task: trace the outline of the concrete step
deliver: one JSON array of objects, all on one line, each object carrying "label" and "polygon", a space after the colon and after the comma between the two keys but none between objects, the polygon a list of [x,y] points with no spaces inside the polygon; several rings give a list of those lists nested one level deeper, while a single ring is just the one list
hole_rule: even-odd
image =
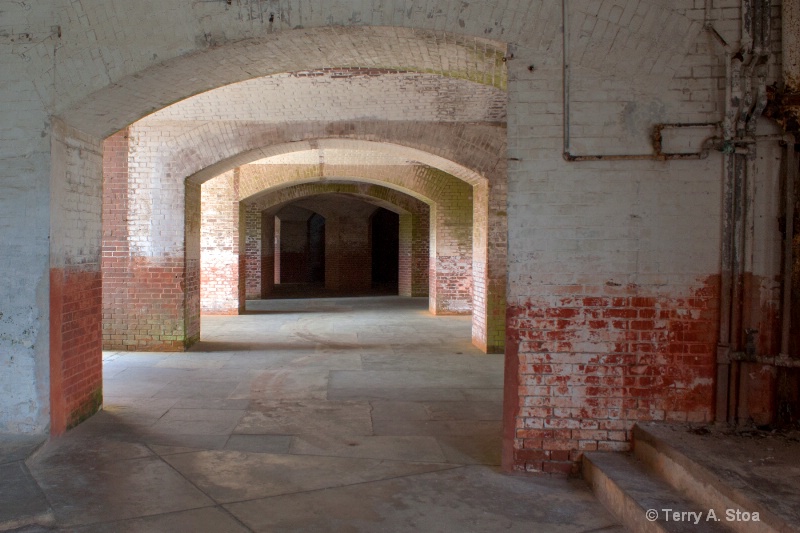
[{"label": "concrete step", "polygon": [[[661,425],[636,425],[633,430],[634,453],[637,459],[674,490],[695,502],[703,509],[713,509],[717,515],[731,530],[744,533],[800,533],[800,525],[796,518],[800,504],[799,495],[786,493],[779,486],[763,486],[763,480],[748,479],[747,470],[737,468],[737,464],[749,460],[735,455],[742,455],[738,449],[719,449],[702,447],[699,442],[680,438],[680,431],[677,435],[674,428]],[[797,475],[785,469],[785,475]],[[758,522],[752,519],[757,512]]]},{"label": "concrete step", "polygon": [[709,516],[708,511],[690,500],[682,496],[665,482],[659,479],[650,472],[644,463],[631,454],[611,452],[590,452],[583,455],[583,475],[598,498],[625,527],[637,533],[696,533],[700,531],[711,533],[730,533],[730,529],[722,525],[724,518],[719,516]]}]

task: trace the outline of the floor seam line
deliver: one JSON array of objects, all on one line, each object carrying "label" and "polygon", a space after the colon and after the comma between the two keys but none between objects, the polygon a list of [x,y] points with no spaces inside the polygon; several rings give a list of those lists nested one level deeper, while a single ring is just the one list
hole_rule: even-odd
[{"label": "floor seam line", "polygon": [[328,490],[339,489],[389,481],[440,472],[444,472],[463,468],[468,465],[454,465],[451,467],[433,471],[408,474],[373,480],[369,480],[343,485],[324,487],[316,489],[302,490],[297,491],[240,500],[229,502],[221,505],[232,505],[280,497],[319,492]]},{"label": "floor seam line", "polygon": [[200,488],[200,487],[166,460],[159,456],[158,458],[172,470],[188,483],[214,503],[214,506],[221,509],[237,523],[238,523],[248,531],[254,533],[252,529],[242,522],[239,518],[232,514],[229,510],[225,508],[223,504]]}]

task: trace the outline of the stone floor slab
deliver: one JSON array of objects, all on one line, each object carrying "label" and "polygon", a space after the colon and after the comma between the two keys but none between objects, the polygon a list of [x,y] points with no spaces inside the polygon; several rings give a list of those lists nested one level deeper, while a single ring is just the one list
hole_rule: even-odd
[{"label": "stone floor slab", "polygon": [[47,499],[22,461],[0,465],[0,530],[5,530],[37,523],[54,523],[54,517]]},{"label": "stone floor slab", "polygon": [[209,381],[182,380],[171,382],[156,393],[153,397],[162,398],[191,399],[225,399],[229,398],[239,385],[240,381]]},{"label": "stone floor slab", "polygon": [[427,421],[405,420],[374,420],[373,425],[374,435],[417,435],[440,436],[500,435],[501,429],[501,421],[463,420]]},{"label": "stone floor slab", "polygon": [[480,464],[496,466],[500,466],[501,460],[502,436],[498,435],[471,435],[467,437],[460,436],[440,435],[436,437],[447,462],[458,464]]},{"label": "stone floor slab", "polygon": [[249,383],[243,383],[236,387],[229,397],[230,399],[249,398],[268,400],[286,400],[325,399],[327,394],[329,371],[324,369],[297,369],[293,368],[262,372]]},{"label": "stone floor slab", "polygon": [[41,435],[30,435],[0,434],[0,465],[25,460],[46,442],[47,438]]},{"label": "stone floor slab", "polygon": [[327,399],[332,400],[365,400],[406,401],[412,399],[416,401],[465,401],[466,397],[463,391],[457,388],[423,388],[412,386],[404,388],[388,389],[365,386],[358,388],[332,388],[327,390]]},{"label": "stone floor slab", "polygon": [[170,455],[163,459],[217,502],[234,502],[292,493],[336,487],[451,468],[451,465],[327,457],[265,454],[225,451],[204,451],[204,452]]},{"label": "stone floor slab", "polygon": [[443,463],[447,460],[437,440],[431,437],[385,436],[362,436],[358,435],[337,437],[326,435],[320,436],[300,436],[293,439],[290,451],[295,454],[358,458],[381,459],[400,461]]},{"label": "stone floor slab", "polygon": [[409,401],[371,401],[372,411],[372,420],[431,420],[431,412],[427,409],[425,403],[417,401],[413,402]]},{"label": "stone floor slab", "polygon": [[351,371],[332,371],[330,377],[330,385],[331,389],[376,388],[480,388],[502,387],[502,373],[494,372],[457,372],[436,370],[422,371],[403,370],[393,371],[364,370],[359,372]]},{"label": "stone floor slab", "polygon": [[153,456],[153,452],[145,445],[139,442],[129,442],[103,436],[91,439],[91,446],[86,446],[86,441],[79,439],[56,439],[51,441],[38,452],[35,459],[35,463],[40,469],[67,466],[79,462],[83,464],[100,465],[126,460],[143,458]]},{"label": "stone floor slab", "polygon": [[151,432],[160,435],[172,435],[176,434],[187,435],[229,435],[237,425],[247,411],[241,410],[219,409],[204,409],[198,408],[194,409],[172,408],[151,427]]},{"label": "stone floor slab", "polygon": [[77,459],[66,466],[50,468],[46,465],[34,463],[30,466],[32,474],[52,505],[59,525],[74,526],[138,517],[213,505],[211,500],[159,458],[149,457],[98,465],[91,462]]},{"label": "stone floor slab", "polygon": [[305,401],[285,401],[281,402],[259,401],[252,402],[247,412],[236,427],[235,433],[240,434],[305,435],[372,435],[372,429],[369,404],[364,402],[344,401],[337,402],[309,400]]},{"label": "stone floor slab", "polygon": [[225,505],[229,510],[255,532],[292,531],[415,532],[446,533],[459,532],[580,533],[599,531],[606,533],[619,533],[623,532],[582,483],[575,481],[505,476],[485,467],[464,467],[451,470],[399,478],[319,491],[306,492]]},{"label": "stone floor slab", "polygon": [[97,524],[73,529],[73,533],[165,533],[188,532],[217,533],[246,533],[250,530],[224,510],[218,507],[208,507],[200,509],[163,514],[141,518]]},{"label": "stone floor slab", "polygon": [[250,452],[280,454],[290,453],[290,448],[294,437],[286,435],[256,435],[236,434],[230,436],[225,446],[226,450],[246,452]]}]

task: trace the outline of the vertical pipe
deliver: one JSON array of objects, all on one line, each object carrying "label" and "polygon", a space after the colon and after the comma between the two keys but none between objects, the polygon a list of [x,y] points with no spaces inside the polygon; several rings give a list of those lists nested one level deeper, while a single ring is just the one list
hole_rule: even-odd
[{"label": "vertical pipe", "polygon": [[734,189],[733,180],[735,155],[731,153],[723,155],[723,190],[721,255],[719,337],[717,352],[716,402],[715,417],[717,423],[726,423],[728,419],[730,389],[731,313],[732,291],[733,237],[733,217]]},{"label": "vertical pipe", "polygon": [[781,5],[782,35],[782,60],[783,80],[785,84],[785,91],[790,94],[797,93],[800,89],[800,0],[782,0]]},{"label": "vertical pipe", "polygon": [[785,150],[786,176],[785,187],[785,212],[784,261],[783,270],[782,319],[781,356],[788,356],[790,347],[789,348],[791,325],[791,303],[793,264],[794,260],[793,256],[794,224],[795,185],[798,174],[798,156],[793,143],[787,143]]},{"label": "vertical pipe", "polygon": [[734,159],[733,188],[733,259],[731,271],[732,286],[731,309],[731,345],[734,351],[740,351],[742,344],[742,316],[744,263],[745,219],[744,211],[747,200],[745,196],[745,187],[747,164],[744,156],[736,155]]},{"label": "vertical pipe", "polygon": [[568,0],[562,0],[562,73],[563,95],[563,154],[570,154],[570,127],[569,123],[570,109],[569,91],[570,83],[569,46],[568,17]]},{"label": "vertical pipe", "polygon": [[748,55],[752,54],[754,43],[754,34],[753,29],[754,12],[753,1],[760,1],[758,0],[743,0],[741,8],[741,40],[740,44],[742,53]]},{"label": "vertical pipe", "polygon": [[770,47],[772,24],[772,4],[771,0],[765,0],[762,10],[762,41],[761,45],[763,51],[769,51]]}]

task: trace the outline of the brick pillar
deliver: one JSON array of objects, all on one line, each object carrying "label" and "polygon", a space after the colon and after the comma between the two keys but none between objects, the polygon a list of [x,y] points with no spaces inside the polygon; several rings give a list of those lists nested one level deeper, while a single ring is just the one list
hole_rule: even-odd
[{"label": "brick pillar", "polygon": [[[105,349],[127,350],[180,351],[199,337],[199,316],[187,320],[186,310],[193,309],[192,294],[199,296],[199,269],[196,283],[194,277],[193,252],[185,250],[186,240],[184,224],[191,228],[193,221],[183,219],[187,214],[191,217],[196,212],[199,232],[199,185],[196,207],[190,202],[185,205],[187,191],[193,190],[193,186],[183,184],[170,176],[170,169],[157,166],[150,155],[159,149],[140,140],[137,128],[131,127],[128,131],[109,138],[107,143],[109,155],[104,162],[105,198],[103,229],[104,246],[103,303],[103,345]],[[121,162],[126,156],[128,161],[147,161],[152,163],[129,166]]]},{"label": "brick pillar", "polygon": [[246,236],[245,249],[245,299],[259,299],[262,295],[262,214],[255,206],[246,206],[244,216],[246,227],[245,232]]},{"label": "brick pillar", "polygon": [[431,217],[433,223],[431,228],[430,267],[430,311],[434,314],[442,315],[457,314],[470,314],[472,310],[472,282],[473,212],[472,187],[465,183],[453,180],[448,184],[442,200],[431,209]]},{"label": "brick pillar", "polygon": [[502,174],[502,178],[490,179],[488,185],[488,212],[486,252],[487,256],[485,277],[486,281],[486,343],[485,352],[490,353],[504,353],[505,349],[506,325],[506,311],[508,238],[506,162],[503,158],[494,172]]},{"label": "brick pillar", "polygon": [[[55,120],[52,135],[51,214],[50,237],[50,392],[51,434],[58,435],[95,413],[102,404],[102,277],[101,271],[102,213],[102,172],[103,164],[102,143]],[[109,153],[109,164],[122,171],[125,148],[124,133],[118,138],[117,149]]]},{"label": "brick pillar", "polygon": [[185,290],[182,309],[185,322],[185,342],[187,346],[200,339],[201,289],[201,220],[202,190],[200,184],[187,181],[185,187],[185,204],[184,211],[185,233],[184,241],[185,245]]},{"label": "brick pillar", "polygon": [[128,303],[130,284],[128,277],[130,249],[128,235],[128,128],[104,140],[103,146],[103,212],[102,275],[103,307],[103,347],[110,350],[123,348],[124,333],[127,327],[128,318],[125,307]]},{"label": "brick pillar", "polygon": [[276,274],[275,275],[277,250],[275,245],[276,241],[276,218],[272,212],[264,212],[261,216],[261,297],[266,298],[270,296],[274,289]]},{"label": "brick pillar", "polygon": [[505,179],[490,179],[484,184],[475,186],[475,194],[473,222],[473,343],[487,353],[503,353],[505,344],[506,274],[507,239],[506,196]]},{"label": "brick pillar", "polygon": [[424,297],[428,296],[429,290],[429,211],[427,210],[423,213],[413,213],[400,215],[400,236],[399,271],[398,290],[400,296]]},{"label": "brick pillar", "polygon": [[244,275],[240,275],[240,271],[244,266],[244,256],[240,257],[240,242],[243,237],[240,227],[243,223],[238,198],[238,172],[234,171],[227,172],[204,183],[201,188],[201,308],[202,313],[221,314],[238,314],[243,306],[244,299],[241,293],[244,286]]}]

